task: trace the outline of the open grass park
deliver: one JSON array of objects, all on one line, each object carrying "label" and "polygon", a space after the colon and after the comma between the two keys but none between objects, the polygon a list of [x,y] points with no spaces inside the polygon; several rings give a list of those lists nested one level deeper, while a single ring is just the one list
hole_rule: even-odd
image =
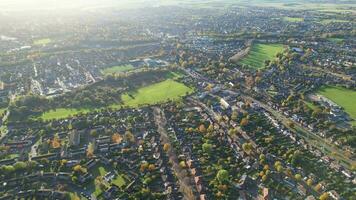
[{"label": "open grass park", "polygon": [[285,49],[284,48],[282,44],[265,44],[260,43],[256,44],[253,44],[253,45],[250,51],[247,56],[242,59],[241,58],[240,64],[244,64],[247,65],[252,68],[256,69],[263,68],[265,65],[265,61],[268,60],[272,60],[275,58],[276,54],[281,52]]},{"label": "open grass park", "polygon": [[129,64],[127,65],[114,66],[107,68],[104,69],[100,72],[105,75],[116,74],[126,72],[134,69],[134,66],[133,66]]},{"label": "open grass park", "polygon": [[[167,80],[147,86],[141,88],[136,91],[132,91],[121,96],[123,104],[116,104],[109,106],[114,109],[118,109],[122,107],[137,107],[145,105],[151,105],[164,102],[171,100],[178,100],[185,95],[193,92],[193,89],[187,86],[172,79],[167,79]],[[79,114],[84,114],[98,110],[103,108],[58,108],[46,112],[42,114],[39,118],[43,120],[62,119]]]},{"label": "open grass park", "polygon": [[293,22],[303,22],[304,20],[304,18],[296,17],[284,17],[283,19],[284,21]]},{"label": "open grass park", "polygon": [[44,39],[39,39],[34,41],[33,44],[37,46],[39,46],[46,45],[52,42],[53,41],[49,38],[42,38]]},{"label": "open grass park", "polygon": [[67,108],[57,108],[59,109],[54,109],[44,113],[40,116],[41,119],[47,121],[45,120],[60,119],[67,118],[67,117],[76,115],[81,113],[84,114],[94,111],[96,109],[84,108],[77,109]]},{"label": "open grass park", "polygon": [[132,93],[123,94],[121,98],[124,106],[132,107],[136,107],[142,105],[149,105],[164,102],[170,100],[177,100],[189,93],[193,92],[193,89],[188,87],[181,83],[175,81],[171,79],[164,80],[165,81],[141,88],[139,90],[131,92]]}]

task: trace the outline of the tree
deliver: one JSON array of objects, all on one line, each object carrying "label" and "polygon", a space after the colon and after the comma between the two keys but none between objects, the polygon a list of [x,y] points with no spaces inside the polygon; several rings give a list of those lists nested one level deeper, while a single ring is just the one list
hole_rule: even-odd
[{"label": "tree", "polygon": [[288,121],[288,125],[290,128],[294,128],[295,126],[295,125],[292,121]]},{"label": "tree", "polygon": [[328,200],[329,198],[329,194],[326,192],[325,192],[318,198],[321,200]]},{"label": "tree", "polygon": [[135,142],[135,138],[133,134],[132,135],[131,131],[126,131],[125,134],[125,140],[129,142],[134,143]]},{"label": "tree", "polygon": [[53,139],[52,142],[52,147],[56,149],[57,147],[58,149],[61,145],[60,140],[58,134],[56,134]]},{"label": "tree", "polygon": [[234,110],[231,115],[231,120],[236,121],[238,117],[238,112],[235,110]]},{"label": "tree", "polygon": [[168,152],[170,148],[170,144],[166,143],[165,143],[163,147],[163,150],[166,152]]},{"label": "tree", "polygon": [[87,148],[87,152],[86,153],[89,158],[93,157],[94,155],[94,150],[95,148],[93,143],[89,143],[89,144]]},{"label": "tree", "polygon": [[182,168],[186,168],[186,162],[185,161],[181,161],[179,164],[180,167]]},{"label": "tree", "polygon": [[217,180],[220,180],[218,181],[223,182],[228,181],[229,178],[229,174],[227,170],[222,169],[220,170],[219,170],[216,176]]},{"label": "tree", "polygon": [[300,181],[302,177],[301,176],[300,174],[296,174],[295,177],[296,180],[299,181]]},{"label": "tree", "polygon": [[274,167],[277,168],[279,166],[281,166],[281,162],[280,161],[276,161],[274,164]]},{"label": "tree", "polygon": [[12,165],[3,165],[5,166],[1,166],[0,170],[2,173],[7,175],[12,173],[16,170],[15,169]]},{"label": "tree", "polygon": [[140,167],[140,171],[143,172],[148,168],[149,164],[147,162],[143,162],[145,163],[142,163]]},{"label": "tree", "polygon": [[228,132],[229,135],[231,136],[235,136],[237,133],[238,132],[237,129],[233,128],[230,128]]},{"label": "tree", "polygon": [[93,137],[97,137],[98,135],[98,133],[96,129],[94,129],[90,131],[90,135]]},{"label": "tree", "polygon": [[115,133],[114,135],[113,133],[112,140],[113,142],[117,144],[121,143],[122,139],[121,135],[117,133]]},{"label": "tree", "polygon": [[26,167],[27,166],[25,162],[17,161],[19,162],[16,162],[13,166],[16,171],[20,170],[24,170]]},{"label": "tree", "polygon": [[320,108],[318,108],[314,109],[314,111],[312,113],[312,117],[314,118],[319,117],[322,111]]},{"label": "tree", "polygon": [[319,191],[320,191],[320,190],[322,186],[319,182],[314,188],[314,190]]},{"label": "tree", "polygon": [[199,132],[204,133],[206,132],[206,128],[204,124],[201,124],[199,127]]},{"label": "tree", "polygon": [[146,185],[150,184],[152,182],[152,178],[148,177],[144,179],[143,183]]},{"label": "tree", "polygon": [[210,153],[211,153],[213,146],[214,145],[207,143],[209,142],[207,142],[203,144],[202,147],[202,148],[204,152],[209,154]]},{"label": "tree", "polygon": [[241,127],[242,125],[243,127],[248,125],[249,121],[247,118],[243,118],[240,123]]},{"label": "tree", "polygon": [[265,160],[266,158],[264,154],[260,154],[259,159],[261,160]]},{"label": "tree", "polygon": [[262,177],[262,181],[265,182],[267,179],[267,175],[263,175]]},{"label": "tree", "polygon": [[313,180],[309,178],[307,181],[307,185],[310,186],[312,186],[313,182]]},{"label": "tree", "polygon": [[250,143],[244,143],[242,146],[243,150],[247,153],[249,154],[252,150],[252,144]]},{"label": "tree", "polygon": [[213,124],[210,124],[207,130],[207,131],[211,133],[212,132],[214,131],[214,127]]},{"label": "tree", "polygon": [[279,164],[276,168],[277,172],[282,172],[283,171],[283,167],[280,165]]},{"label": "tree", "polygon": [[80,165],[77,165],[73,167],[73,171],[82,173],[86,173],[87,171],[88,170]]},{"label": "tree", "polygon": [[154,164],[149,164],[148,169],[150,171],[154,171],[156,168]]},{"label": "tree", "polygon": [[266,166],[265,164],[263,169],[265,170],[269,170],[269,165],[266,164]]}]

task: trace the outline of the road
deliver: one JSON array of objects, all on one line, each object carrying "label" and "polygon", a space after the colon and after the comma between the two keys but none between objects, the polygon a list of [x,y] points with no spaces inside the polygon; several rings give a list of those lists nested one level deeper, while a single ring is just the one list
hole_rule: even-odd
[{"label": "road", "polygon": [[180,191],[181,191],[183,195],[185,200],[195,200],[196,198],[194,194],[193,188],[195,188],[196,187],[190,183],[192,183],[191,178],[186,175],[187,174],[182,171],[186,171],[180,167],[177,154],[176,154],[175,150],[172,145],[167,133],[166,128],[167,121],[164,112],[158,107],[154,107],[154,119],[156,124],[158,128],[157,130],[161,137],[160,138],[162,144],[169,144],[171,148],[170,147],[167,153],[168,153],[169,159],[172,163],[172,168],[176,175],[177,176],[180,187]]}]

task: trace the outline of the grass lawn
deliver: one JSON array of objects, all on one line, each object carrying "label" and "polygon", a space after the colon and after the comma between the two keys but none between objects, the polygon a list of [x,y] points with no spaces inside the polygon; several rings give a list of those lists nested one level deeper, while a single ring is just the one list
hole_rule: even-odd
[{"label": "grass lawn", "polygon": [[82,200],[86,200],[86,198],[82,197],[75,192],[71,192],[69,193],[70,199],[71,200],[79,200],[77,199]]},{"label": "grass lawn", "polygon": [[57,109],[48,111],[42,114],[39,118],[40,118],[43,120],[61,119],[67,118],[67,117],[75,115],[81,113],[86,114],[84,113],[88,113],[94,111],[95,109],[84,108],[78,109],[60,108]]},{"label": "grass lawn", "polygon": [[[113,179],[111,183],[116,185],[120,187],[124,186],[126,183],[126,182],[123,176],[121,175],[116,176],[114,179]],[[109,172],[102,166],[101,165],[98,169],[100,177],[101,176],[103,176]]]},{"label": "grass lawn", "polygon": [[7,108],[0,108],[0,116],[1,116],[6,112]]},{"label": "grass lawn", "polygon": [[239,64],[244,64],[249,66],[252,68],[256,69],[263,68],[265,65],[264,61],[269,60],[273,60],[277,53],[282,52],[284,48],[283,45],[279,44],[263,44],[259,43],[261,44],[254,44],[248,55],[241,60]]},{"label": "grass lawn", "polygon": [[356,120],[356,94],[356,90],[347,89],[342,87],[330,86],[324,86],[319,89],[317,93],[322,95],[329,99],[340,106],[345,109],[345,112],[349,114],[352,119]]},{"label": "grass lawn", "polygon": [[7,158],[5,159],[10,159],[17,158],[21,155],[15,153],[13,154],[9,154],[5,156]]},{"label": "grass lawn", "polygon": [[[118,109],[122,106],[135,107],[142,105],[147,105],[154,104],[171,100],[177,100],[189,93],[193,92],[193,89],[188,87],[183,84],[173,80],[174,79],[167,79],[167,80],[157,83],[141,88],[137,91],[132,92],[124,94],[121,97],[124,104],[115,104],[108,106],[114,109]],[[47,111],[37,118],[44,120],[62,119],[67,118],[74,115],[82,113],[84,114],[98,110],[102,109],[104,108],[80,108],[76,109],[68,108],[58,108],[58,109]],[[181,76],[177,72],[169,75],[173,78]]]},{"label": "grass lawn", "polygon": [[98,169],[99,173],[100,176],[104,176],[107,172],[105,168],[102,166],[101,165]]},{"label": "grass lawn", "polygon": [[345,20],[331,19],[325,19],[320,22],[325,25],[325,24],[336,23],[346,23],[350,21]]},{"label": "grass lawn", "polygon": [[[107,172],[107,170],[103,167],[105,166],[99,165],[98,167],[94,168],[92,172],[94,179],[99,176],[104,176]],[[97,197],[103,192],[99,186],[95,184],[95,180],[93,180],[91,184],[90,182],[89,188],[91,188],[92,194]]]},{"label": "grass lawn", "polygon": [[[102,165],[100,165],[96,167],[91,171],[94,177],[95,177],[94,179],[99,176],[106,176],[104,175],[108,173],[108,171],[114,170],[110,167],[106,167]],[[117,175],[111,182],[111,184],[117,185],[119,187],[123,187],[126,183],[125,179],[124,179],[123,175]],[[103,191],[96,185],[95,184],[95,180],[93,180],[91,184],[90,182],[89,188],[91,188],[92,194],[96,196],[96,197],[100,196]]]},{"label": "grass lawn", "polygon": [[303,22],[304,20],[304,18],[292,17],[284,17],[283,19],[284,21],[293,22]]},{"label": "grass lawn", "polygon": [[318,108],[318,107],[311,102],[307,101],[304,101],[304,102],[310,109],[314,110]]},{"label": "grass lawn", "polygon": [[49,38],[45,38],[37,40],[36,40],[32,43],[35,45],[45,45],[50,43],[53,41]]},{"label": "grass lawn", "polygon": [[121,175],[116,176],[112,181],[112,185],[113,184],[121,188],[126,184],[126,182],[123,176]]},{"label": "grass lawn", "polygon": [[339,43],[341,43],[345,40],[342,38],[330,37],[332,38],[328,38],[326,39],[332,42]]},{"label": "grass lawn", "polygon": [[122,65],[120,66],[115,66],[107,68],[102,70],[101,73],[105,75],[120,73],[132,70],[132,69],[136,69],[131,65]]},{"label": "grass lawn", "polygon": [[[141,88],[134,92],[128,94],[124,94],[121,96],[124,106],[135,107],[142,105],[161,103],[159,102],[165,102],[169,100],[177,100],[184,96],[188,93],[192,93],[193,89],[188,87],[181,83],[175,81],[170,79],[145,87]],[[115,108],[115,104],[113,107]]]}]

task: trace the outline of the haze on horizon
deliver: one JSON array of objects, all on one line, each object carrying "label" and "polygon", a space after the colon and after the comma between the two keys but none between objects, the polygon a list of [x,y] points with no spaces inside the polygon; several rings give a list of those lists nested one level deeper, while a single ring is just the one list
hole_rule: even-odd
[{"label": "haze on horizon", "polygon": [[117,7],[130,7],[149,3],[152,4],[152,2],[157,3],[161,1],[153,0],[0,0],[0,11],[12,12],[31,11],[50,10],[48,11],[55,10],[77,9],[94,8]]}]

